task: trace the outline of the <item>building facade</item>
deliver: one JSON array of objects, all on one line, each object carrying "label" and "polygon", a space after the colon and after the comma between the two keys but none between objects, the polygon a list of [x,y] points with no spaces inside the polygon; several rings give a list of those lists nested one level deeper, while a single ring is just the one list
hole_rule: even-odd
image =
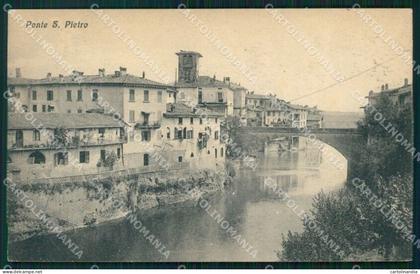
[{"label": "building facade", "polygon": [[[20,103],[22,108],[29,112],[56,113],[83,113],[98,112],[112,115],[126,124],[124,128],[127,141],[124,145],[124,151],[126,151],[127,165],[131,164],[143,159],[144,151],[144,146],[150,146],[150,142],[156,140],[157,132],[168,103],[175,102],[175,89],[171,86],[146,79],[144,73],[141,77],[128,74],[126,68],[121,67],[112,74],[106,74],[104,69],[98,69],[98,75],[85,75],[81,72],[74,71],[72,75],[53,77],[49,73],[45,79],[28,79],[20,77],[10,78],[8,84],[10,92]],[[12,105],[10,111],[16,111]]]},{"label": "building facade", "polygon": [[107,115],[93,113],[77,114],[49,113],[10,113],[8,129],[8,157],[9,171],[17,178],[24,180],[92,174],[102,171],[122,168],[124,164],[123,144],[124,139],[121,123]]},{"label": "building facade", "polygon": [[375,92],[371,90],[366,98],[368,99],[368,105],[375,105],[380,95],[386,95],[392,102],[392,103],[400,108],[404,108],[412,105],[412,85],[408,83],[408,79],[404,79],[404,85],[396,88],[389,88],[388,84],[382,85],[380,92]]}]

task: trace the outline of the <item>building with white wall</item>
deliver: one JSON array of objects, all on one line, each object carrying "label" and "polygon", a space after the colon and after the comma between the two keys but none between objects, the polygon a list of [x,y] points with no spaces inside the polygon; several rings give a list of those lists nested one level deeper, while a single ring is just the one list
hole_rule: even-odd
[{"label": "building with white wall", "polygon": [[[8,130],[8,157],[9,171],[16,177],[22,180],[91,174],[106,170],[122,168],[124,162],[124,154],[123,149],[124,137],[121,123],[108,115],[92,113],[76,114],[52,113],[9,113]],[[112,166],[104,164],[107,157],[114,157]]]}]

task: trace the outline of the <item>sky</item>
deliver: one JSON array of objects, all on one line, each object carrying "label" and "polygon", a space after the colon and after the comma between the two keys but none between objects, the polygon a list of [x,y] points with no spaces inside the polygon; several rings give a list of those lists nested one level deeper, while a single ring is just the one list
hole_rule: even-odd
[{"label": "sky", "polygon": [[[360,111],[361,103],[353,98],[353,94],[367,95],[370,90],[378,91],[385,82],[391,87],[402,86],[405,77],[412,81],[412,68],[383,39],[390,37],[412,56],[412,11],[408,9],[373,9],[365,10],[384,31],[384,35],[381,39],[372,26],[362,20],[358,13],[350,9],[295,9],[277,10],[301,36],[308,40],[313,49],[330,62],[335,71],[348,80],[337,82],[337,77],[327,71],[317,58],[310,54],[301,42],[288,33],[288,28],[275,20],[266,9],[221,9],[215,10],[195,9],[189,11],[189,16],[194,15],[202,28],[193,23],[179,10],[150,10],[103,10],[105,14],[114,21],[119,30],[135,41],[137,46],[174,82],[178,59],[175,53],[181,50],[193,50],[201,53],[199,68],[200,75],[216,76],[217,80],[229,76],[231,80],[257,93],[266,94],[272,93],[284,100],[303,105],[316,106],[325,111]],[[113,28],[106,25],[95,12],[88,10],[17,10],[13,16],[19,14],[24,22],[47,23],[47,28],[36,28],[36,37],[41,37],[54,47],[54,51],[74,68],[87,74],[98,74],[98,68],[105,68],[108,74],[125,66],[129,74],[140,75],[144,71],[148,79],[163,82],[161,77],[120,38],[114,32]],[[13,77],[17,67],[21,68],[23,78],[45,78],[48,71],[54,75],[69,73],[28,33],[30,29],[20,25],[9,14],[8,51],[8,76]],[[241,64],[249,68],[250,75],[244,73],[213,43],[202,33],[208,31],[213,33]],[[65,21],[88,23],[87,28],[64,28]],[[51,27],[56,19],[61,28]]]}]

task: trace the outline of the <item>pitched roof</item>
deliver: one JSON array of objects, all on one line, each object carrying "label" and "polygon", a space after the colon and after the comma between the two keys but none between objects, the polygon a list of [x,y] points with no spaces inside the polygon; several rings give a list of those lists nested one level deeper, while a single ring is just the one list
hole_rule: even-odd
[{"label": "pitched roof", "polygon": [[185,54],[198,55],[196,56],[202,57],[202,56],[199,52],[191,51],[187,51],[181,50],[181,51],[176,53],[176,55]]},{"label": "pitched roof", "polygon": [[307,118],[307,120],[312,120],[310,121],[316,120],[320,120],[322,119],[322,115],[320,114],[312,113],[308,113]]},{"label": "pitched roof", "polygon": [[34,113],[9,113],[8,118],[8,129],[33,129],[38,127],[51,129],[63,127],[64,128],[113,128],[122,127],[121,122],[108,115],[93,113],[83,113],[79,114],[73,113]]},{"label": "pitched roof", "polygon": [[271,97],[267,95],[257,94],[250,94],[252,93],[246,95],[247,100],[248,99],[260,99],[269,100],[273,99]]},{"label": "pitched roof", "polygon": [[199,117],[203,116],[212,117],[219,117],[224,116],[223,114],[211,111],[205,108],[191,107],[183,103],[178,102],[180,103],[172,103],[168,104],[168,108],[167,106],[168,111],[162,114],[166,117]]},{"label": "pitched roof", "polygon": [[123,85],[130,85],[149,86],[153,86],[165,88],[170,88],[171,86],[144,78],[137,76],[129,74],[125,74],[117,76],[114,74],[108,74],[103,76],[97,75],[70,75],[59,77],[53,77],[40,79],[18,78],[8,78],[8,85],[45,85],[68,84],[100,84]]},{"label": "pitched roof", "polygon": [[246,88],[241,86],[241,85],[231,82],[227,82],[221,81],[209,76],[198,76],[197,81],[193,83],[176,83],[177,88],[178,87],[213,87],[228,88],[232,90],[237,90],[241,89],[246,90]]}]

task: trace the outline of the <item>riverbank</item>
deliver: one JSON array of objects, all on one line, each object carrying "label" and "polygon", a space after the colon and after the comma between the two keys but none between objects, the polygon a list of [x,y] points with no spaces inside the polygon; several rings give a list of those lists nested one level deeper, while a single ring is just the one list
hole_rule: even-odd
[{"label": "riverbank", "polygon": [[[196,200],[205,195],[223,190],[226,184],[231,182],[223,171],[203,170],[198,171],[176,170],[165,172],[111,177],[95,181],[88,181],[68,182],[63,184],[39,182],[35,184],[29,184],[18,186],[28,197],[24,200],[18,199],[14,193],[9,193],[9,206],[8,210],[9,222],[9,242],[21,241],[34,236],[68,231],[89,226],[101,224],[122,218],[131,211],[139,212],[154,208],[163,207],[192,200]],[[28,200],[32,201],[34,206],[28,206]]]}]

